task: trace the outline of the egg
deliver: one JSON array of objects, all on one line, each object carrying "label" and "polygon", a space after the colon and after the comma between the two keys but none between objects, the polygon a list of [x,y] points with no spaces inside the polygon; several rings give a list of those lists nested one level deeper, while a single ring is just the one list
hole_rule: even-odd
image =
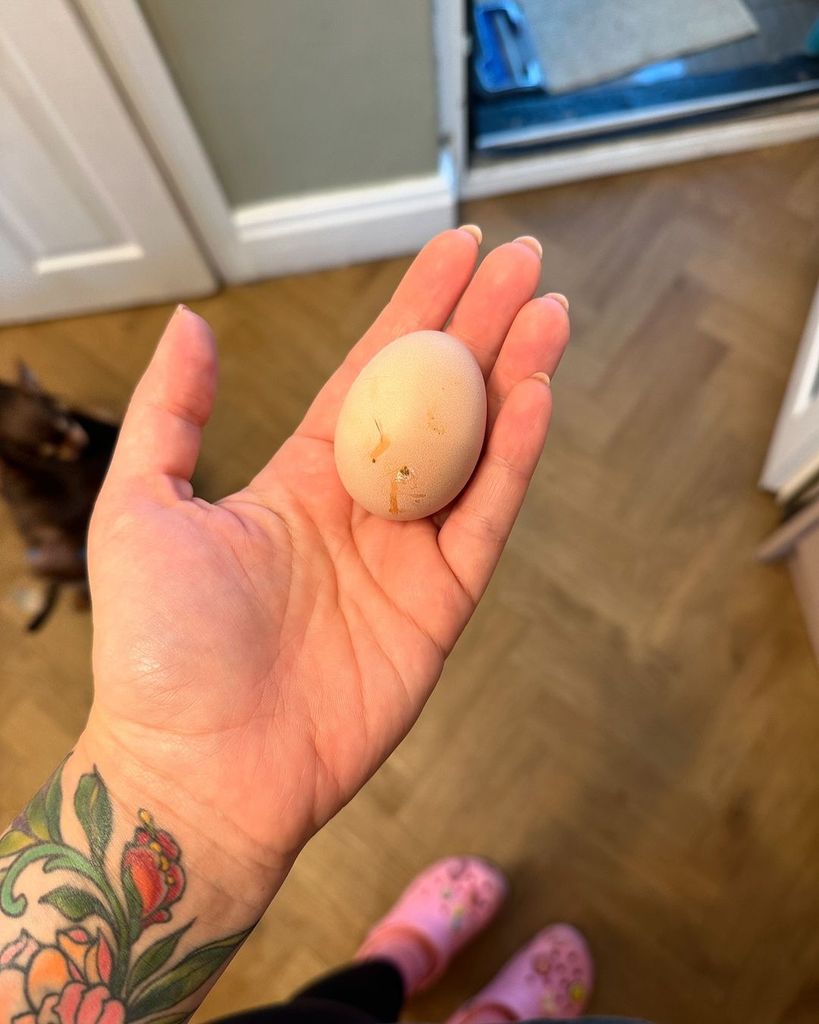
[{"label": "egg", "polygon": [[447,333],[427,330],[407,334],[384,347],[362,369],[350,387],[338,416],[334,442],[336,467],[343,486],[356,502],[375,515],[397,521],[416,520],[435,513],[455,498],[468,482],[481,452],[486,428],[486,394],[482,371],[468,347]]}]

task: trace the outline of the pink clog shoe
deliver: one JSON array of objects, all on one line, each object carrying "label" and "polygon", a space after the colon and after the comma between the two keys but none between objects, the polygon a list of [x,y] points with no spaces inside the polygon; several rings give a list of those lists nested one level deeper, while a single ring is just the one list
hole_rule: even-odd
[{"label": "pink clog shoe", "polygon": [[454,956],[486,927],[498,912],[508,890],[508,883],[500,870],[481,858],[472,856],[446,858],[431,865],[412,881],[389,912],[371,929],[355,957],[356,960],[368,959],[376,954],[390,934],[416,935],[430,952],[433,965],[428,975],[414,987],[414,992],[425,989],[441,976]]},{"label": "pink clog shoe", "polygon": [[499,1008],[516,1020],[576,1018],[583,1014],[590,998],[594,973],[592,957],[584,937],[572,925],[555,924],[541,931],[507,963],[490,983],[451,1017],[445,1024],[465,1024],[480,1009]]}]

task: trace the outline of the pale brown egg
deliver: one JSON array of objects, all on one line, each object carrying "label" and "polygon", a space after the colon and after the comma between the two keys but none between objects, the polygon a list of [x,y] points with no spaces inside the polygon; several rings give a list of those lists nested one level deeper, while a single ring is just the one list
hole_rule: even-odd
[{"label": "pale brown egg", "polygon": [[400,337],[376,354],[363,368],[351,386],[340,411],[335,434],[335,460],[341,482],[353,499],[374,515],[401,521],[417,519],[433,514],[454,499],[468,482],[481,452],[486,426],[486,391],[481,371],[469,348],[450,335],[435,331],[420,331]]}]

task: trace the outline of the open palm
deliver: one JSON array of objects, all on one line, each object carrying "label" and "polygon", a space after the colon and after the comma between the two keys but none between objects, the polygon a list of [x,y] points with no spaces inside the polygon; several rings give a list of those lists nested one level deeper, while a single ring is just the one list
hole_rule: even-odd
[{"label": "open palm", "polygon": [[[286,859],[361,786],[410,728],[439,677],[444,661],[486,586],[516,516],[545,439],[551,408],[550,390],[535,372],[553,374],[568,337],[568,318],[561,302],[551,297],[531,300],[540,275],[540,259],[520,241],[498,247],[475,272],[477,242],[460,229],[440,234],[421,251],[383,312],[319,394],[298,429],[247,487],[212,506],[193,495],[190,481],[215,392],[216,365],[214,341],[205,322],[183,307],[175,314],[133,398],[91,528],[90,562],[95,625],[95,699],[89,726],[97,748],[106,746],[162,791],[184,796],[190,821],[204,830],[219,819],[236,841],[236,854],[263,864]],[[403,524],[374,517],[353,502],[340,485],[333,459],[333,434],[340,403],[361,367],[384,345],[411,329],[441,329],[446,328],[471,347],[487,378],[489,411],[487,444],[470,484],[445,515]]]}]

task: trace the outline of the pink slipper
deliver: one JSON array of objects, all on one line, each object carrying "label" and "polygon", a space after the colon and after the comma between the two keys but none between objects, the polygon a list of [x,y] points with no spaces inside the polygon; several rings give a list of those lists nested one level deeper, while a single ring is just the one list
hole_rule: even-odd
[{"label": "pink slipper", "polygon": [[543,930],[508,962],[490,983],[448,1020],[446,1024],[463,1024],[481,1008],[500,1007],[517,1020],[574,1018],[582,1015],[590,998],[593,981],[593,963],[589,947],[580,932],[568,924],[555,924]]},{"label": "pink slipper", "polygon": [[376,955],[390,935],[418,935],[432,955],[434,963],[430,972],[415,988],[416,992],[425,989],[441,976],[454,956],[486,927],[497,913],[507,893],[508,883],[500,870],[483,859],[475,856],[448,857],[429,866],[410,883],[391,910],[372,928],[355,956],[356,961]]}]

